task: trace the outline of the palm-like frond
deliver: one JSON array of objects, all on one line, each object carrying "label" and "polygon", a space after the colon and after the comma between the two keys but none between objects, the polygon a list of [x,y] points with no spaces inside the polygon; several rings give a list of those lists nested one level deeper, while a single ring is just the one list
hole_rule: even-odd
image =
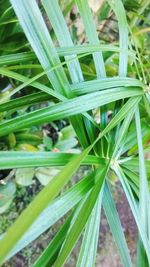
[{"label": "palm-like frond", "polygon": [[[20,129],[61,119],[68,118],[73,126],[80,144],[83,150],[79,155],[64,153],[52,153],[47,152],[27,153],[11,151],[0,152],[0,169],[40,166],[65,166],[35,198],[1,239],[0,263],[5,261],[36,238],[70,210],[74,208],[71,214],[55,237],[34,265],[36,267],[52,264],[56,267],[63,266],[82,233],[84,234],[77,264],[78,267],[86,266],[93,267],[96,255],[100,220],[99,213],[103,205],[111,231],[119,251],[122,262],[125,267],[132,265],[127,246],[119,218],[109,187],[109,169],[113,169],[116,173],[122,184],[136,222],[141,240],[150,264],[149,235],[148,229],[149,219],[147,214],[149,195],[142,143],[142,133],[140,123],[139,107],[145,93],[146,86],[142,81],[127,76],[128,58],[135,55],[129,49],[128,26],[124,7],[121,0],[112,1],[108,2],[118,21],[119,35],[119,46],[100,44],[90,8],[86,0],[79,0],[75,1],[82,19],[89,44],[79,45],[74,45],[58,1],[48,0],[43,0],[42,4],[47,14],[59,44],[56,48],[37,3],[35,0],[10,0],[12,6],[19,20],[21,26],[33,50],[32,52],[19,53],[0,57],[0,65],[6,65],[0,68],[0,74],[23,83],[15,88],[7,98],[29,85],[43,92],[41,92],[5,102],[4,98],[0,107],[0,112],[19,109],[23,106],[41,102],[53,98],[57,102],[52,106],[36,110],[9,120],[4,120],[0,125],[0,137],[5,136]],[[138,188],[136,192],[139,197],[139,208],[132,191],[132,187],[129,181],[130,171],[134,164],[137,174],[137,158],[132,159],[124,157],[126,142],[130,150],[134,141],[138,144],[140,165],[140,182],[134,182]],[[39,62],[38,67],[44,69],[41,73],[31,78],[26,77],[10,69],[10,65],[28,62],[37,57]],[[79,165],[93,165],[90,174],[59,197],[57,195],[79,167]],[[119,54],[119,60],[118,77],[107,77],[103,55],[103,51],[112,51]],[[80,59],[92,54],[97,78],[85,81],[81,66]],[[128,140],[127,134],[135,113],[137,140]],[[113,115],[110,121],[105,120],[105,110],[107,111],[108,104],[112,104]],[[95,109],[100,109],[101,117],[100,125],[96,122],[92,112]],[[36,80],[44,76],[49,80],[47,86]],[[119,108],[113,104],[118,100],[122,100]],[[66,65],[69,74],[66,76]],[[114,140],[109,139],[114,136]]]}]

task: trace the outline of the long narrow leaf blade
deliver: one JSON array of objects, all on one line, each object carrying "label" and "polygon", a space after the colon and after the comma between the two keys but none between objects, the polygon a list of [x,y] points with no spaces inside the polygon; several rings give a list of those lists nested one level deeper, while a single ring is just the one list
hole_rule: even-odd
[{"label": "long narrow leaf blade", "polygon": [[106,216],[113,236],[119,251],[123,265],[125,266],[123,267],[131,267],[132,265],[131,260],[128,249],[127,245],[122,228],[118,214],[118,213],[115,206],[114,201],[111,195],[111,193],[109,189],[107,184],[105,184],[103,199],[103,205]]},{"label": "long narrow leaf blade", "polygon": [[38,259],[33,265],[32,267],[41,267],[52,266],[55,260],[56,255],[57,256],[63,242],[67,233],[68,229],[70,225],[72,216],[69,216],[66,221],[50,243],[39,258]]},{"label": "long narrow leaf blade", "polygon": [[[14,255],[19,251],[29,244],[48,229],[77,204],[94,185],[94,181],[92,180],[93,174],[94,176],[93,172],[92,172],[84,178],[78,183],[76,184],[59,197],[54,200],[47,208],[45,208],[39,216],[15,246],[8,255],[7,258],[8,259]],[[1,238],[2,240],[2,235]]]},{"label": "long narrow leaf blade", "polygon": [[149,192],[148,191],[148,187],[146,171],[145,164],[144,154],[142,140],[142,136],[140,118],[139,107],[137,107],[135,114],[136,127],[137,135],[138,146],[139,154],[139,168],[140,180],[140,184],[139,189],[140,187],[139,198],[139,202],[140,208],[141,218],[143,225],[144,230],[145,228],[145,232],[147,232],[148,217],[147,216],[147,204]]},{"label": "long narrow leaf blade", "polygon": [[131,209],[135,220],[140,234],[141,239],[143,243],[145,250],[147,254],[148,260],[150,263],[150,247],[148,239],[146,233],[143,228],[143,225],[141,221],[141,218],[137,204],[130,187],[124,174],[121,168],[118,165],[118,167],[114,169],[121,182],[125,193],[129,203]]},{"label": "long narrow leaf blade", "polygon": [[123,76],[122,77],[126,76],[127,72],[128,56],[129,55],[125,52],[128,50],[128,27],[125,10],[123,4],[121,0],[116,0],[114,1],[108,0],[109,3],[112,7],[116,15],[118,20],[119,31],[119,35],[120,49],[123,51],[120,51],[119,66],[119,76]]},{"label": "long narrow leaf blade", "polygon": [[[15,168],[27,168],[31,167],[50,166],[65,166],[69,161],[73,159],[73,157],[77,155],[75,154],[68,153],[44,152],[32,152],[12,151],[2,151],[4,152],[0,152],[0,169]],[[84,165],[94,165],[105,164],[105,159],[97,157],[92,155],[88,155],[83,161],[81,164]]]},{"label": "long narrow leaf blade", "polygon": [[65,240],[57,259],[54,265],[54,267],[59,267],[63,266],[74,246],[75,246],[76,242],[80,236],[91,213],[99,194],[104,181],[108,166],[102,170],[98,170],[96,176],[95,175],[95,180],[97,181],[92,191],[87,195],[85,200],[82,202],[77,215],[74,221],[70,227],[68,234]]},{"label": "long narrow leaf blade", "polygon": [[[99,44],[99,40],[98,37],[92,16],[87,0],[76,0],[77,5],[80,13],[83,20],[84,25],[87,36],[90,44],[94,44],[95,45]],[[105,77],[106,75],[104,63],[102,53],[98,52],[94,53],[93,52],[93,57],[96,69],[97,75],[99,77]]]},{"label": "long narrow leaf blade", "polygon": [[[17,0],[11,0],[11,3],[18,17],[22,27],[30,43],[40,62],[44,69],[50,68],[54,66],[55,65],[59,65],[60,61],[47,28],[41,13],[37,4],[35,0],[30,1],[28,0],[22,0],[21,2]],[[50,80],[56,91],[58,91],[64,95],[64,96],[69,93],[68,88],[68,82],[66,76],[62,67],[60,65],[59,69],[57,69],[53,71],[48,73],[47,75]]]},{"label": "long narrow leaf blade", "polygon": [[63,103],[59,103],[51,107],[46,108],[26,114],[17,118],[5,122],[0,125],[0,136],[3,136],[9,133],[22,128],[24,127],[28,127],[32,125],[36,125],[60,119],[78,114],[92,109],[109,103],[117,100],[134,96],[138,96],[143,95],[143,91],[139,88],[132,90],[129,89],[131,88],[116,88],[114,89],[106,90],[82,96],[69,100],[68,100]]},{"label": "long narrow leaf blade", "polygon": [[87,155],[89,152],[91,148],[88,148],[79,155],[75,157],[72,161],[68,163],[64,169],[57,175],[54,178],[37,196],[31,203],[22,213],[16,221],[8,230],[6,234],[2,240],[0,242],[1,247],[0,254],[0,262],[1,264],[10,251],[24,234],[40,214],[48,205],[57,195],[60,191],[63,186],[67,183],[73,174],[78,168],[83,160]]},{"label": "long narrow leaf blade", "polygon": [[88,221],[86,226],[84,234],[80,251],[76,267],[93,267],[95,263],[95,261],[97,249],[99,235],[100,221],[101,208],[103,193],[103,188],[102,188],[97,201]]}]

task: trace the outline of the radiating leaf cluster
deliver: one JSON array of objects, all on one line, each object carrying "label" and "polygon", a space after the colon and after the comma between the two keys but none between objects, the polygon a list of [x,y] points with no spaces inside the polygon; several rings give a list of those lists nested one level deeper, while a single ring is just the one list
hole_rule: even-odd
[{"label": "radiating leaf cluster", "polygon": [[[76,267],[95,267],[95,262],[99,235],[101,206],[103,206],[114,240],[118,249],[123,266],[128,267],[132,266],[132,262],[117,210],[112,196],[110,170],[114,172],[121,183],[132,211],[138,229],[140,249],[138,249],[138,255],[142,261],[143,250],[150,265],[150,248],[149,241],[150,235],[149,180],[150,176],[149,159],[145,163],[143,143],[146,144],[150,128],[145,122],[141,123],[140,114],[144,108],[145,115],[149,107],[145,83],[136,77],[128,75],[128,60],[136,61],[136,54],[132,51],[129,37],[127,20],[123,1],[119,0],[114,1],[108,0],[109,9],[114,15],[118,23],[119,43],[113,45],[101,43],[97,31],[93,15],[87,0],[70,1],[63,14],[60,1],[56,0],[42,0],[42,13],[36,0],[9,0],[25,35],[31,47],[26,52],[14,53],[0,56],[0,74],[10,80],[14,79],[16,86],[7,92],[1,93],[0,104],[0,110],[2,117],[0,128],[0,137],[6,139],[12,135],[17,136],[18,132],[27,128],[32,129],[37,126],[63,119],[68,120],[74,129],[79,145],[80,153],[37,151],[33,152],[15,151],[0,151],[0,170],[16,168],[19,182],[22,168],[59,166],[63,167],[38,194],[7,231],[1,236],[0,245],[0,265],[39,236],[66,214],[65,221],[53,239],[34,264],[33,267],[48,266],[60,267],[64,265],[80,237],[82,236],[82,241]],[[83,24],[87,43],[80,45],[74,43],[64,16],[74,4],[77,8],[78,12]],[[110,52],[118,58],[118,75],[114,77],[109,77],[106,69],[104,52]],[[90,165],[89,173],[74,185],[62,192],[64,187],[72,177],[81,165]],[[95,69],[94,76],[88,74],[89,80],[85,75],[83,68],[83,63],[88,56],[92,56],[92,63]],[[35,110],[29,109],[23,114],[18,112],[23,109],[41,103],[47,105]],[[24,75],[23,69],[38,70],[37,75]],[[33,89],[24,96],[17,98],[17,93],[28,88]],[[44,21],[45,15],[46,11],[48,22]],[[7,110],[12,116],[7,117]],[[51,26],[54,34],[49,30]],[[28,138],[24,134],[21,138]],[[39,139],[30,135],[31,138]],[[42,79],[46,79],[45,84]]]}]

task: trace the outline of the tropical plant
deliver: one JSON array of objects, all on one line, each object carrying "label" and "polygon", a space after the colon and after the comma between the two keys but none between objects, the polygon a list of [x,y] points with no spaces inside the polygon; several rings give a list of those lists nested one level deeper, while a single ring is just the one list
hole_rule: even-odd
[{"label": "tropical plant", "polygon": [[[69,1],[61,11],[61,1],[53,0],[43,0],[39,7],[36,0],[10,0],[12,7],[9,6],[4,15],[14,9],[17,17],[12,34],[16,29],[19,22],[27,39],[25,47],[13,54],[4,53],[0,58],[0,74],[8,78],[11,85],[8,91],[2,92],[0,110],[1,114],[0,135],[2,139],[15,137],[19,131],[27,128],[31,129],[35,126],[63,119],[68,119],[74,130],[79,143],[80,153],[37,151],[31,152],[13,151],[0,151],[0,169],[58,166],[63,167],[40,192],[1,238],[0,260],[1,264],[14,255],[49,228],[67,213],[66,220],[56,235],[33,266],[53,266],[58,267],[64,265],[79,238],[83,234],[82,242],[76,266],[80,267],[85,266],[94,267],[99,233],[101,207],[103,206],[112,234],[118,248],[123,266],[133,266],[121,224],[111,192],[111,178],[112,170],[120,181],[130,206],[138,229],[139,237],[137,248],[137,266],[150,266],[150,215],[150,196],[148,187],[150,174],[149,160],[145,160],[145,155],[147,151],[150,131],[149,120],[150,113],[149,106],[149,90],[143,70],[143,65],[133,33],[134,26],[138,18],[130,9],[129,18],[131,22],[129,27],[127,21],[125,8],[129,9],[129,1],[113,0],[103,1],[99,11],[100,18],[113,14],[118,23],[119,35],[119,46],[117,40],[112,45],[105,42],[100,43],[91,11],[87,1],[83,0]],[[83,23],[87,42],[81,45],[75,43],[74,31],[69,32],[63,13],[66,15],[73,5],[76,5]],[[71,178],[81,165],[90,165],[89,173],[74,185],[61,193],[64,186]],[[28,109],[21,114],[19,110],[26,106],[31,106],[39,102],[45,103],[46,99],[51,101],[48,106],[41,107],[36,110]],[[148,1],[142,1],[145,3],[136,6],[142,13],[146,9]],[[13,96],[23,89],[27,91],[26,95],[18,98]],[[45,23],[44,9],[48,18]],[[115,65],[115,74],[112,70]]]}]

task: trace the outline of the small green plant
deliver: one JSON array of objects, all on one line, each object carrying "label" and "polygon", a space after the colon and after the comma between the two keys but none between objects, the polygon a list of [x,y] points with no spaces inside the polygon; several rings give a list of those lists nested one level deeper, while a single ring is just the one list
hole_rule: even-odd
[{"label": "small green plant", "polygon": [[[12,7],[7,8],[15,11],[17,18],[15,22],[17,28],[19,22],[28,41],[23,51],[11,54],[4,53],[0,58],[0,74],[10,79],[17,81],[10,89],[2,93],[1,98],[0,112],[2,113],[2,121],[0,125],[0,138],[7,138],[13,134],[17,140],[18,132],[28,128],[33,130],[35,126],[63,119],[68,119],[74,130],[76,137],[70,142],[79,142],[78,153],[61,152],[47,150],[52,146],[45,137],[44,141],[47,151],[16,151],[11,147],[12,151],[0,151],[0,169],[47,167],[61,167],[60,170],[38,194],[7,231],[0,241],[0,264],[4,262],[30,243],[59,220],[63,215],[68,214],[66,220],[48,246],[34,264],[33,267],[48,266],[60,267],[64,265],[79,238],[83,234],[81,247],[76,265],[78,267],[94,267],[99,233],[101,207],[103,206],[112,234],[117,246],[123,266],[130,267],[132,263],[127,244],[111,192],[111,180],[112,172],[119,179],[125,193],[137,225],[139,236],[137,243],[137,261],[136,266],[150,266],[149,227],[150,223],[149,190],[148,181],[150,174],[149,160],[145,160],[150,131],[149,120],[150,115],[149,104],[149,91],[145,77],[141,58],[138,51],[138,46],[132,32],[132,27],[136,24],[137,16],[132,13],[130,28],[127,21],[125,8],[129,9],[129,1],[113,0],[104,1],[98,15],[104,17],[113,14],[118,23],[119,35],[119,41],[112,44],[100,42],[91,11],[87,1],[83,0],[69,1],[62,12],[60,3],[56,0],[43,0],[40,8],[35,0],[10,0]],[[83,23],[87,42],[81,45],[75,43],[76,39],[75,30],[70,33],[62,13],[67,14],[73,5],[77,7]],[[62,193],[62,189],[82,164],[90,166],[88,174],[78,182]],[[49,104],[36,110],[28,109],[19,113],[25,106],[29,107],[39,102],[44,104],[46,100]],[[20,97],[14,97],[15,94],[26,89],[27,95]],[[50,30],[44,21],[43,8],[48,18],[47,25],[51,24]],[[135,5],[143,12],[147,6],[147,1],[141,6]],[[64,140],[59,140],[59,148]]]}]

